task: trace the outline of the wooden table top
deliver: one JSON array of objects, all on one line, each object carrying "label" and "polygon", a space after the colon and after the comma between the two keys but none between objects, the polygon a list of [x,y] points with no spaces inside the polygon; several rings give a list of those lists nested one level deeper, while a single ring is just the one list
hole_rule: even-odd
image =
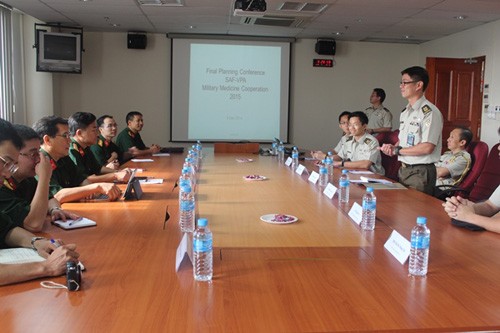
[{"label": "wooden table top", "polygon": [[[41,279],[0,288],[0,315],[3,332],[209,332],[274,332],[389,331],[398,332],[500,330],[500,235],[487,232],[474,232],[452,227],[438,200],[413,190],[377,190],[377,223],[374,231],[364,232],[346,215],[353,202],[360,202],[365,187],[352,185],[349,206],[338,206],[336,197],[331,201],[315,186],[307,182],[307,175],[300,176],[280,165],[272,157],[246,156],[255,160],[251,163],[236,163],[236,155],[208,155],[199,176],[197,215],[208,218],[214,237],[214,280],[210,283],[194,282],[192,270],[186,262],[175,272],[175,252],[182,236],[178,226],[178,193],[174,186],[182,164],[183,156],[155,157],[155,163],[130,165],[146,168],[144,174],[166,179],[163,184],[143,186],[144,196],[140,201],[64,204],[65,209],[72,210],[97,221],[97,227],[66,231],[53,226],[45,226],[46,237],[61,237],[67,243],[76,243],[87,270],[84,274],[82,290],[75,292],[40,288],[39,282],[45,279],[65,284],[65,277]],[[418,215],[427,216],[431,234],[429,272],[427,278],[409,278],[406,265],[402,265],[384,249],[384,244],[394,229],[407,239]],[[287,225],[271,225],[260,221],[258,217],[268,213],[285,213],[298,216],[299,222]],[[259,182],[246,182],[241,178],[248,174],[262,174],[270,179]],[[171,218],[165,223],[167,211]]]}]

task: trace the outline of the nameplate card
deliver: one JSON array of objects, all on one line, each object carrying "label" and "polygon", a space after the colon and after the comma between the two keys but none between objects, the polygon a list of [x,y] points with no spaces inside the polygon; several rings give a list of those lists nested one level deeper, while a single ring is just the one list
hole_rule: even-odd
[{"label": "nameplate card", "polygon": [[312,171],[308,179],[308,181],[314,184],[316,184],[318,182],[319,178],[319,173],[318,173],[314,171]]},{"label": "nameplate card", "polygon": [[385,248],[402,264],[404,264],[408,258],[410,254],[411,248],[411,243],[405,238],[400,234],[396,231],[394,229],[389,238],[384,245],[384,249]]},{"label": "nameplate card", "polygon": [[362,207],[356,202],[354,202],[354,203],[348,214],[351,219],[357,224],[359,225],[361,223],[362,219]]},{"label": "nameplate card", "polygon": [[290,157],[288,157],[285,162],[285,164],[288,168],[292,163],[292,158]]},{"label": "nameplate card", "polygon": [[193,262],[192,257],[192,242],[188,233],[184,233],[184,234],[176,251],[176,261],[175,268],[177,272],[182,263],[185,259],[187,257],[191,266]]},{"label": "nameplate card", "polygon": [[335,194],[337,190],[337,187],[330,183],[328,183],[323,192],[323,194],[327,196],[330,199],[332,199]]},{"label": "nameplate card", "polygon": [[298,164],[300,165],[296,168],[295,172],[299,175],[302,175],[305,169],[305,166],[301,164]]}]

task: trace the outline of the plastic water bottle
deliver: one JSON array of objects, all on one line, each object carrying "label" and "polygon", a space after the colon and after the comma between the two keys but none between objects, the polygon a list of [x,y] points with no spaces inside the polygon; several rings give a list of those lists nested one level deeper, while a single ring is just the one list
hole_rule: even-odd
[{"label": "plastic water bottle", "polygon": [[430,231],[426,225],[427,219],[424,217],[417,217],[417,225],[412,229],[411,234],[411,249],[409,263],[409,274],[413,276],[426,276],[428,267],[428,262],[430,239]]},{"label": "plastic water bottle", "polygon": [[196,172],[194,167],[192,163],[191,164],[191,159],[187,158],[186,157],[184,164],[183,163],[183,168],[187,168],[190,176],[191,180],[192,187],[194,187],[196,183]]},{"label": "plastic water bottle", "polygon": [[285,160],[285,149],[284,145],[282,141],[281,140],[278,146],[278,159],[279,163],[284,164]]},{"label": "plastic water bottle", "polygon": [[327,186],[329,180],[327,167],[324,162],[326,161],[323,161],[323,165],[322,163],[319,167],[319,186],[323,187],[326,186]]},{"label": "plastic water bottle", "polygon": [[332,152],[328,152],[326,157],[325,159],[325,163],[327,167],[328,174],[328,178],[331,179],[333,179],[333,156]]},{"label": "plastic water bottle", "polygon": [[182,232],[193,232],[195,228],[195,198],[193,193],[191,187],[186,186],[181,188],[181,192],[179,206],[180,207],[179,222],[180,228]]},{"label": "plastic water bottle", "polygon": [[181,175],[180,175],[178,183],[179,189],[179,201],[181,196],[184,187],[188,187],[192,188],[191,178],[189,174],[189,170],[187,168],[183,168],[182,171]]},{"label": "plastic water bottle", "polygon": [[362,204],[362,215],[361,228],[364,230],[374,230],[375,226],[376,210],[376,198],[373,192],[373,187],[368,187],[363,197]]},{"label": "plastic water bottle", "polygon": [[291,163],[292,170],[296,170],[299,164],[299,152],[297,147],[295,146],[294,145],[292,152],[292,165]]},{"label": "plastic water bottle", "polygon": [[208,281],[212,280],[213,272],[213,261],[212,238],[212,234],[208,227],[208,222],[206,218],[200,218],[198,221],[198,227],[193,234],[193,256],[194,263],[193,271],[195,281]]},{"label": "plastic water bottle", "polygon": [[277,142],[273,142],[272,145],[271,151],[271,155],[276,156],[277,154],[278,148],[278,144]]},{"label": "plastic water bottle", "polygon": [[339,190],[338,195],[339,203],[348,203],[349,201],[349,194],[350,182],[349,177],[348,170],[344,169],[339,179]]},{"label": "plastic water bottle", "polygon": [[197,140],[197,145],[196,143],[198,154],[198,158],[200,159],[200,163],[203,157],[202,154],[202,145],[200,140]]}]

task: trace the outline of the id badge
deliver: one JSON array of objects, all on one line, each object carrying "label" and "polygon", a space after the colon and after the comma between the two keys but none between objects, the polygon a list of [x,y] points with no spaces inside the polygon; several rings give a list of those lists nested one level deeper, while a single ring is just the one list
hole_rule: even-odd
[{"label": "id badge", "polygon": [[414,146],[415,137],[414,133],[408,133],[407,138],[407,145],[410,146]]}]

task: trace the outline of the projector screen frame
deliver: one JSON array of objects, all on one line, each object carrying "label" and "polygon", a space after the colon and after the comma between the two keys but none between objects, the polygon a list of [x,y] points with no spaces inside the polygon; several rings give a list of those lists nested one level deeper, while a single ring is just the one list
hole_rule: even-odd
[{"label": "projector screen frame", "polygon": [[286,98],[280,92],[280,101],[288,104],[285,107],[280,113],[282,117],[286,117],[286,121],[280,121],[280,139],[285,143],[289,143],[290,131],[290,106],[291,98],[290,94],[291,86],[291,82],[292,44],[297,40],[294,38],[282,37],[273,37],[229,35],[207,35],[185,34],[166,34],[170,41],[170,51],[171,55],[170,72],[170,142],[183,143],[190,143],[195,142],[200,139],[204,142],[210,143],[221,142],[256,142],[265,144],[273,141],[275,137],[263,140],[250,138],[226,139],[207,139],[190,137],[186,132],[186,138],[179,138],[179,135],[174,135],[174,83],[174,39],[187,39],[202,40],[207,39],[216,41],[223,40],[249,42],[268,42],[285,43],[289,44],[286,49],[289,53],[283,53],[288,62],[287,74],[286,91]]}]

